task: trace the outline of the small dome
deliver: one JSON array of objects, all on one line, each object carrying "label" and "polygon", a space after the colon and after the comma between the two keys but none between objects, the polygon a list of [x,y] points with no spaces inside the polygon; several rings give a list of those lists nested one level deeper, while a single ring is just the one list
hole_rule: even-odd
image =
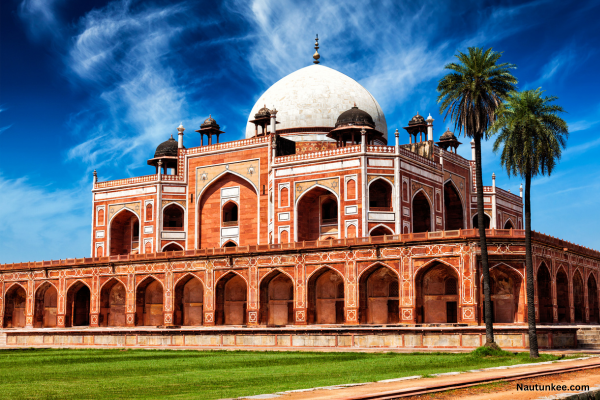
[{"label": "small dome", "polygon": [[336,123],[335,128],[346,126],[368,126],[375,129],[375,124],[370,114],[365,111],[361,110],[355,105],[355,106],[348,110],[343,112],[338,118]]},{"label": "small dome", "polygon": [[448,127],[446,131],[440,137],[440,141],[455,140],[456,140],[456,138],[453,132],[450,131]]},{"label": "small dome", "polygon": [[414,116],[409,122],[409,126],[414,125],[421,124],[425,124],[425,118],[417,113],[418,114]]},{"label": "small dome", "polygon": [[271,116],[271,113],[269,109],[265,106],[258,111],[255,115],[254,118],[257,119]]},{"label": "small dome", "polygon": [[156,149],[154,156],[154,158],[169,156],[174,156],[174,157],[178,156],[178,142],[171,136],[168,140],[160,144]]},{"label": "small dome", "polygon": [[220,129],[220,127],[215,120],[215,118],[214,120],[210,114],[209,117],[202,123],[200,127],[203,128],[208,128],[213,127],[217,129]]}]

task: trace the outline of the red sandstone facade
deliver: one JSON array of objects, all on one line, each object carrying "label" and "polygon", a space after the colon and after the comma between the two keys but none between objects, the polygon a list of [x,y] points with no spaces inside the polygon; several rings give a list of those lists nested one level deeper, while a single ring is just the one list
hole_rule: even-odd
[{"label": "red sandstone facade", "polygon": [[[183,127],[179,127],[179,142],[172,139],[160,145],[149,164],[155,166],[155,174],[106,182],[94,180],[91,246],[91,258],[0,265],[0,319],[4,328],[151,326],[216,326],[354,325],[477,324],[482,323],[481,278],[478,247],[474,161],[464,159],[432,141],[432,120],[421,119],[421,139],[413,142],[410,128],[410,143],[402,146],[396,130],[395,145],[388,146],[371,138],[363,126],[351,140],[290,142],[285,137],[319,133],[331,138],[337,129],[324,127],[275,130],[276,111],[271,113],[271,132],[263,131],[253,138],[218,144],[210,142],[219,125],[210,117],[198,132],[209,137],[209,145],[183,148]],[[600,253],[537,233],[533,235],[537,320],[543,323],[598,323]],[[488,228],[494,322],[505,324],[526,323],[525,256],[521,197],[494,186],[484,188],[485,223]]]}]

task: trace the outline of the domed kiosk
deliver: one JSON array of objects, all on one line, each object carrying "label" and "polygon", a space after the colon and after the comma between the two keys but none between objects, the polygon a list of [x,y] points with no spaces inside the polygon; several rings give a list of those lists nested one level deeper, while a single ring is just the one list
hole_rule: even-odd
[{"label": "domed kiosk", "polygon": [[339,116],[356,105],[371,116],[375,125],[375,129],[383,134],[382,139],[387,142],[387,123],[383,112],[379,104],[367,89],[353,79],[342,73],[322,65],[316,64],[301,69],[286,76],[271,86],[257,101],[250,112],[246,129],[246,138],[255,137],[256,127],[252,121],[257,113],[264,107],[277,107],[277,131],[288,139],[295,141],[312,141],[317,140],[332,141],[326,135],[334,128]]}]

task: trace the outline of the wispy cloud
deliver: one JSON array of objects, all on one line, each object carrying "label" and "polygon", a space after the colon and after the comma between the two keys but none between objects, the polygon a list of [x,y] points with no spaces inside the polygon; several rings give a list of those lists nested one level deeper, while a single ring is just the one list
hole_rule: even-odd
[{"label": "wispy cloud", "polygon": [[29,33],[36,39],[40,39],[49,34],[52,36],[58,35],[60,29],[59,22],[55,8],[65,1],[63,0],[25,0],[21,2],[19,9],[19,15],[23,21],[27,24]]},{"label": "wispy cloud", "polygon": [[575,65],[581,60],[578,59],[584,55],[578,55],[575,46],[567,46],[559,52],[553,55],[550,60],[541,69],[540,77],[533,82],[525,84],[524,88],[527,89],[541,87],[550,82],[558,82],[562,81],[561,77],[567,76],[567,73],[572,70]]}]

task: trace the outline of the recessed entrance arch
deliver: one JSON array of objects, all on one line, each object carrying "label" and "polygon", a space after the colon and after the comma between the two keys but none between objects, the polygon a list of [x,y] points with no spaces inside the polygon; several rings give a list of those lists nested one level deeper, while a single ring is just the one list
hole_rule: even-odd
[{"label": "recessed entrance arch", "polygon": [[573,286],[574,318],[573,322],[577,323],[581,323],[585,321],[585,311],[584,290],[584,286],[582,277],[578,269],[573,276]]},{"label": "recessed entrance arch", "polygon": [[[484,221],[485,229],[489,229],[491,221],[489,216],[488,215],[484,213]],[[473,229],[478,229],[478,216],[476,213],[473,217]]]},{"label": "recessed entrance arch", "polygon": [[263,325],[279,326],[286,325],[293,323],[293,308],[294,286],[292,281],[289,276],[275,269],[261,280],[260,287],[260,300],[259,323]]},{"label": "recessed entrance arch", "polygon": [[425,323],[454,323],[458,322],[458,307],[459,301],[458,276],[455,269],[443,263],[437,262],[433,263],[420,269],[415,277],[417,316],[417,321]]},{"label": "recessed entrance arch", "polygon": [[203,302],[204,288],[202,282],[196,277],[192,275],[186,275],[175,285],[175,306],[174,321],[175,325],[190,326],[198,326],[203,324]]},{"label": "recessed entrance arch", "polygon": [[393,211],[392,202],[392,197],[393,189],[391,184],[386,179],[380,178],[372,181],[369,185],[369,207],[370,211]]},{"label": "recessed entrance arch", "polygon": [[67,290],[67,296],[65,326],[88,326],[90,318],[90,295],[91,293],[89,287],[81,281],[77,281]]},{"label": "recessed entrance arch", "polygon": [[327,267],[323,267],[318,270],[309,278],[308,285],[308,318],[307,320],[309,324],[343,324],[345,320],[344,315],[344,281],[342,276],[336,271]]},{"label": "recessed entrance arch", "polygon": [[100,298],[100,306],[99,325],[107,327],[112,326],[126,326],[126,290],[124,284],[117,279],[112,278],[102,286]]},{"label": "recessed entrance arch", "polygon": [[167,206],[163,209],[163,230],[174,231],[184,231],[184,210],[180,205],[176,203],[172,203]]},{"label": "recessed entrance arch", "polygon": [[456,230],[464,228],[464,214],[462,200],[457,190],[452,181],[448,181],[444,186],[444,216],[445,224],[444,226],[445,230]]},{"label": "recessed entrance arch", "polygon": [[25,327],[26,323],[26,301],[27,295],[25,290],[20,284],[15,284],[7,290],[5,297],[4,324],[4,328]]},{"label": "recessed entrance arch", "polygon": [[392,235],[394,234],[391,228],[388,227],[384,225],[379,225],[374,228],[370,231],[369,236],[377,236]]},{"label": "recessed entrance arch", "polygon": [[553,323],[553,308],[551,290],[551,277],[548,269],[545,263],[543,263],[538,267],[537,278],[537,290],[539,314],[539,323]]},{"label": "recessed entrance arch", "polygon": [[246,325],[247,296],[247,288],[246,281],[239,275],[233,272],[229,272],[218,280],[216,287],[216,310],[215,321],[216,325]]},{"label": "recessed entrance arch", "polygon": [[398,277],[396,273],[388,267],[380,264],[375,264],[362,274],[359,281],[359,320],[361,324],[394,324],[399,322],[399,292]]},{"label": "recessed entrance arch", "polygon": [[318,240],[322,237],[334,235],[338,237],[338,221],[339,213],[337,196],[331,191],[320,185],[317,185],[301,195],[296,204],[296,218],[295,218],[297,241],[303,241]]},{"label": "recessed entrance arch", "polygon": [[599,323],[599,313],[598,296],[597,285],[596,280],[593,274],[590,274],[587,281],[588,295],[589,319],[589,323]]},{"label": "recessed entrance arch", "polygon": [[560,268],[557,274],[556,279],[557,300],[558,310],[558,323],[571,323],[569,292],[569,281],[566,273],[563,268]]},{"label": "recessed entrance arch", "polygon": [[35,300],[34,323],[34,327],[57,327],[57,302],[58,294],[56,288],[48,282],[44,282],[36,291]]},{"label": "recessed entrance arch", "polygon": [[[513,269],[505,265],[498,265],[490,269],[491,298],[492,304],[492,319],[494,323],[508,323],[523,322],[518,320],[519,302],[524,303],[524,298],[521,298],[521,291],[522,279],[519,273]],[[483,282],[483,277],[481,277],[480,292],[480,304],[484,305]],[[482,308],[482,316],[483,314],[483,306]]]},{"label": "recessed entrance arch", "polygon": [[111,220],[109,233],[110,243],[109,247],[110,251],[110,255],[121,255],[139,252],[139,237],[140,235],[139,220],[138,216],[128,209],[121,209]]},{"label": "recessed entrance arch", "polygon": [[152,277],[146,277],[138,286],[136,290],[136,326],[161,326],[164,324],[163,305],[163,287],[159,281]]},{"label": "recessed entrance arch", "polygon": [[432,222],[431,211],[431,206],[429,201],[423,190],[419,190],[413,198],[412,205],[412,213],[413,219],[412,223],[413,229],[413,233],[427,232],[432,231],[431,222]]}]

